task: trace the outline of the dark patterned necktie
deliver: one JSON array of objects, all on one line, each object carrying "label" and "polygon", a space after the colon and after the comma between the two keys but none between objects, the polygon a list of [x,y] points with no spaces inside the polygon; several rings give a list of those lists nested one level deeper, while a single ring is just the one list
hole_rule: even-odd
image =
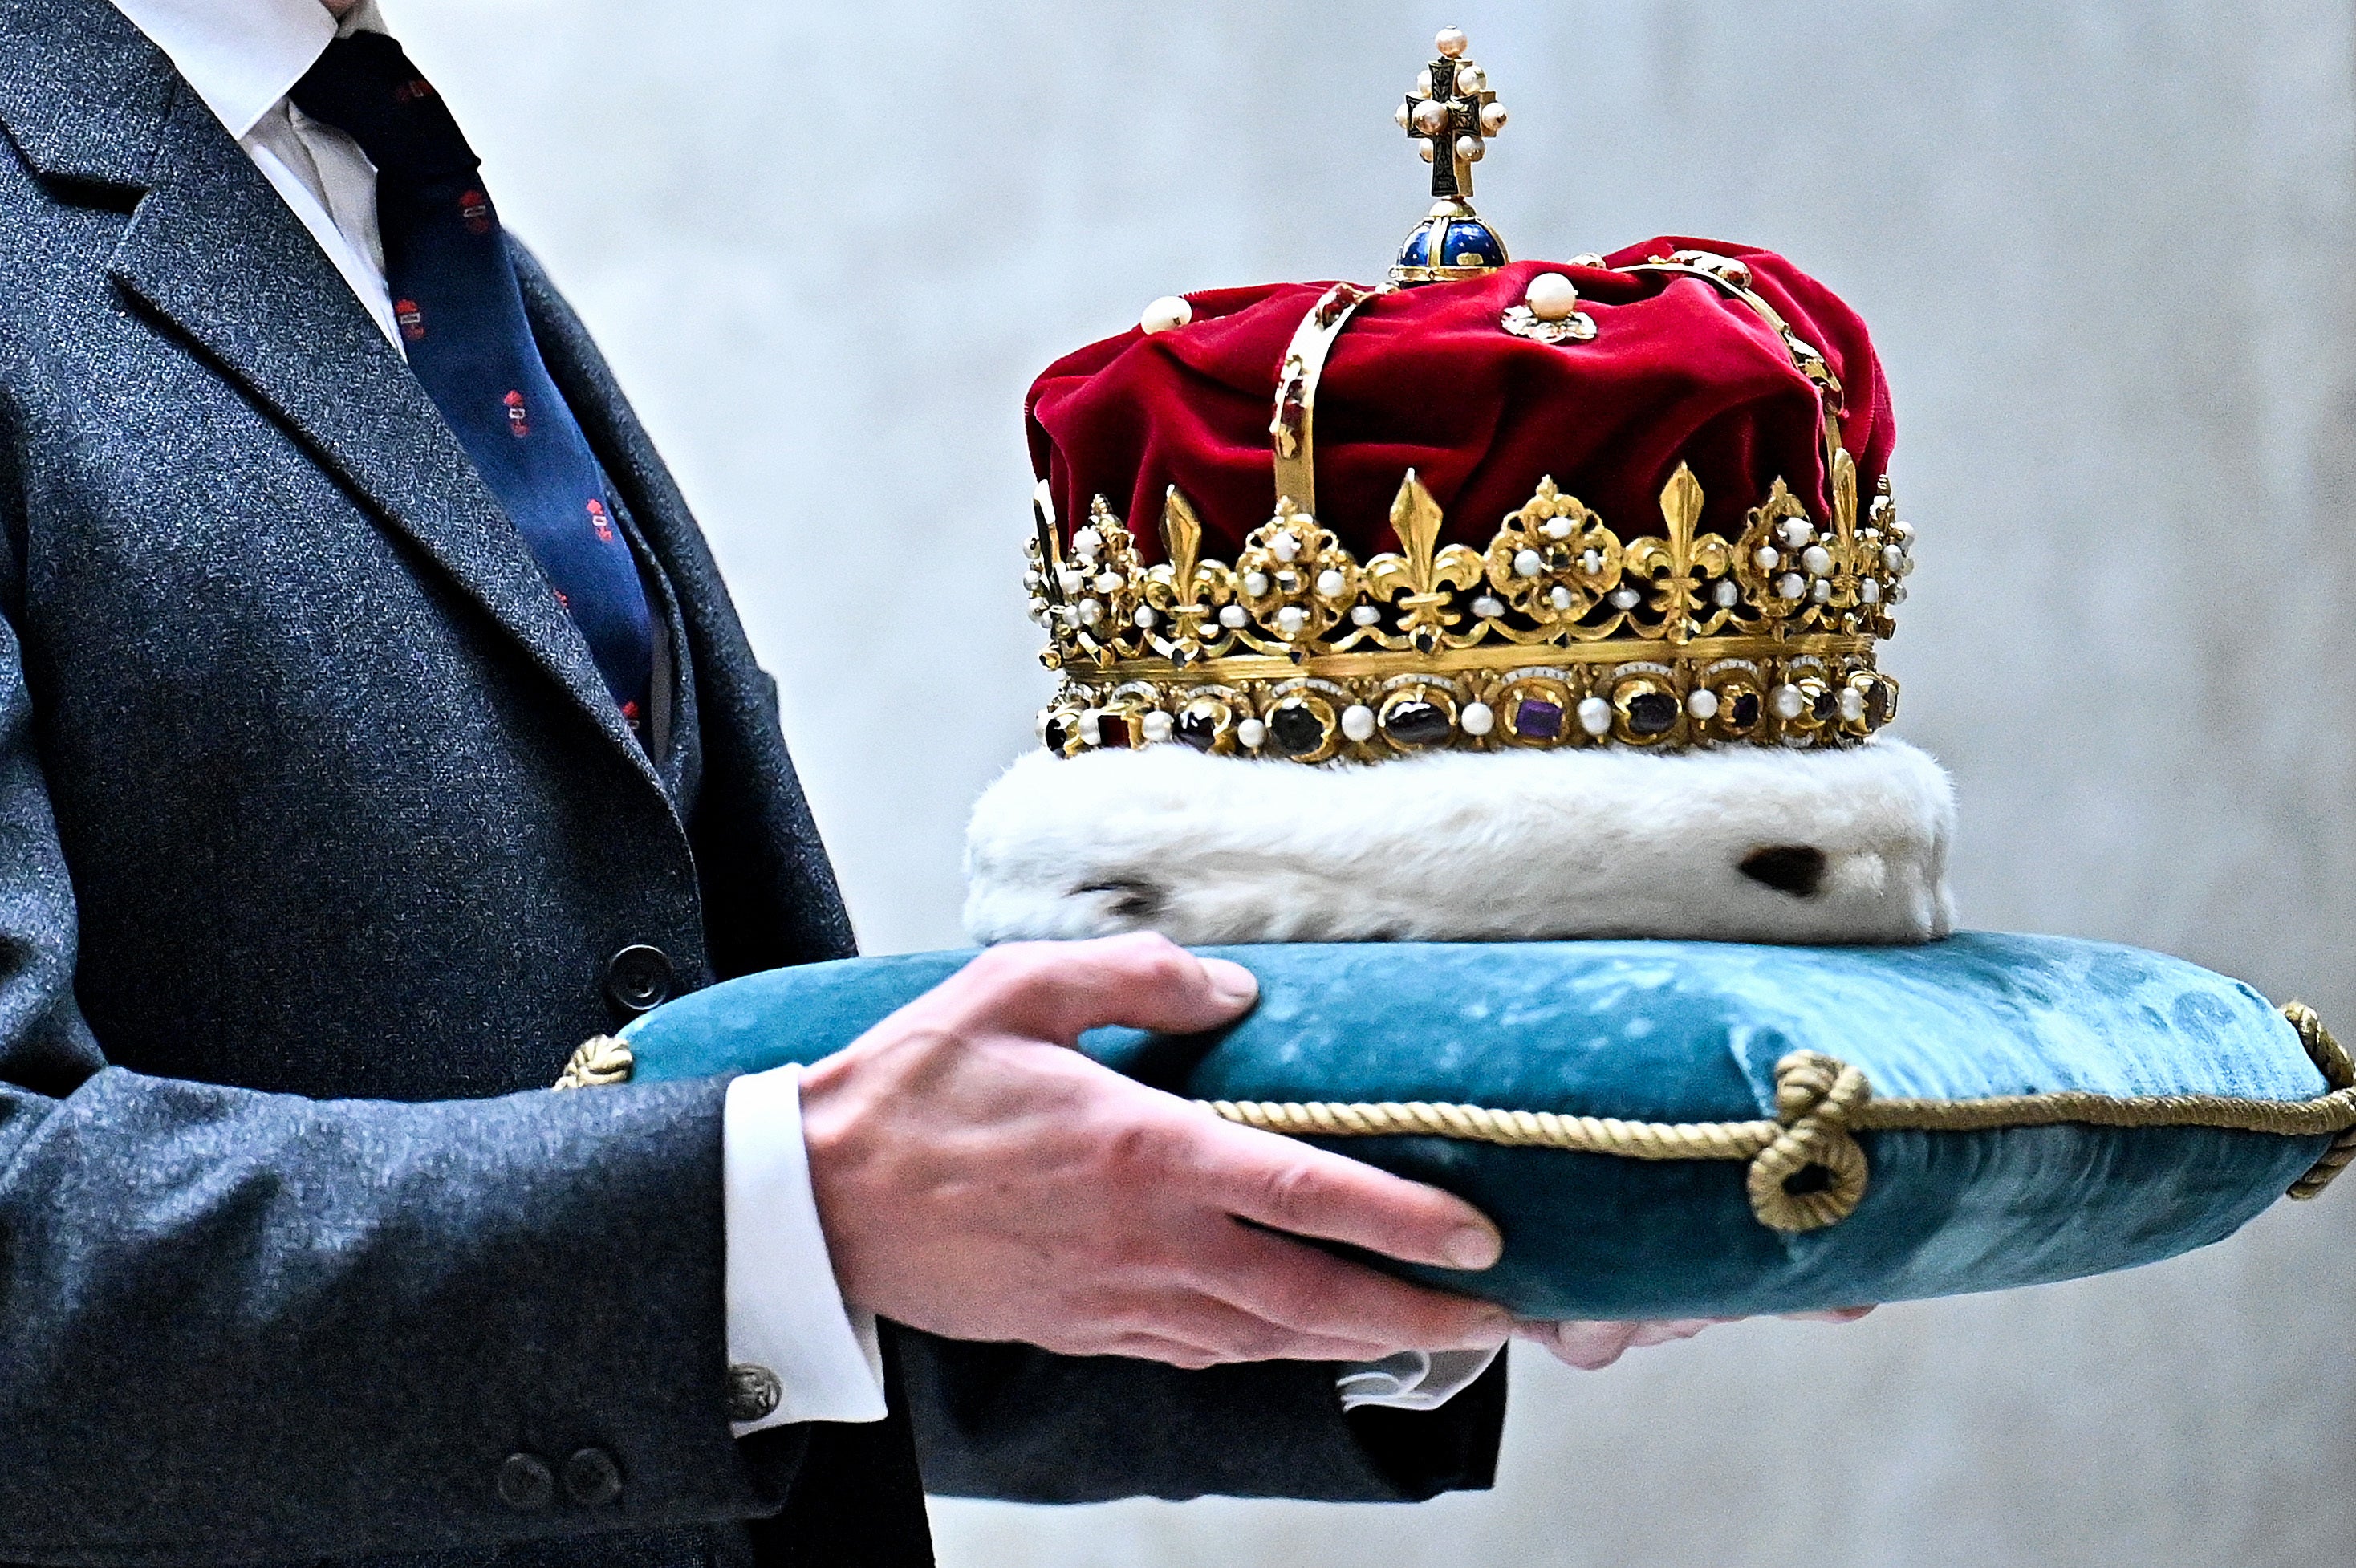
[{"label": "dark patterned necktie", "polygon": [[304,113],[349,134],[374,164],[387,281],[412,369],[532,550],[554,591],[583,634],[607,686],[635,732],[642,725],[651,671],[651,616],[633,553],[617,525],[605,475],[537,350],[495,209],[478,177],[478,161],[442,101],[391,37],[363,31],[336,39],[289,95]]}]

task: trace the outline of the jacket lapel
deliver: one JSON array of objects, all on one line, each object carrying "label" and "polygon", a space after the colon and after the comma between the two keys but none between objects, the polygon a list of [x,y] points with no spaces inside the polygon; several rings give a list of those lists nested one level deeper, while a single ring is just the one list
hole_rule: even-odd
[{"label": "jacket lapel", "polygon": [[64,199],[91,199],[133,214],[110,264],[110,276],[268,411],[389,528],[411,540],[528,653],[659,793],[661,782],[607,693],[585,644],[555,598],[528,546],[407,367],[294,213],[159,52],[111,5],[93,0],[0,0],[0,119],[18,153]]},{"label": "jacket lapel", "polygon": [[604,687],[587,647],[554,596],[531,552],[420,385],[299,220],[200,102],[186,91],[177,94],[164,127],[149,192],[140,200],[109,268],[114,281],[173,326],[292,431],[314,456],[435,562],[519,643],[659,790],[659,781]]}]

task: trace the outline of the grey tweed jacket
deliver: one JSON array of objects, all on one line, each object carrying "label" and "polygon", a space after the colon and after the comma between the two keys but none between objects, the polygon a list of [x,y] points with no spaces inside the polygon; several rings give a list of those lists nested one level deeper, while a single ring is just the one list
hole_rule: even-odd
[{"label": "grey tweed jacket", "polygon": [[703,541],[589,339],[528,256],[519,259],[542,351],[620,492],[670,629],[669,744],[652,760],[633,743],[529,553],[412,378],[304,230],[160,54],[100,0],[0,0],[0,1562],[129,1564],[394,1557],[431,1564],[917,1563],[927,1557],[915,1453],[936,1489],[1045,1500],[1221,1492],[1380,1500],[1487,1483],[1503,1406],[1495,1375],[1435,1415],[1337,1412],[1329,1367],[1278,1366],[1202,1374],[897,1336],[892,1422],[733,1437],[725,1417],[719,1083],[546,1093],[573,1045],[618,1023],[614,955],[659,949],[678,987],[850,952],[851,935],[779,733],[776,687],[755,666]]}]

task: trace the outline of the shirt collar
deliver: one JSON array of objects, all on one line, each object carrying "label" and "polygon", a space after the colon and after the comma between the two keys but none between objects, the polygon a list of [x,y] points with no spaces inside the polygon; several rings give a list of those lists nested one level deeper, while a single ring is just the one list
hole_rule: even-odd
[{"label": "shirt collar", "polygon": [[340,32],[385,31],[374,0],[362,0],[340,25],[318,0],[112,0],[116,7],[169,58],[176,69],[233,135],[241,138],[286,95]]}]

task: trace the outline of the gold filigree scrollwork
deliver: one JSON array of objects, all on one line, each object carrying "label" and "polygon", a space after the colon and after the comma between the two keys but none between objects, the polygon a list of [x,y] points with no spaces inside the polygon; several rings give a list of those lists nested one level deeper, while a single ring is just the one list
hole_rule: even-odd
[{"label": "gold filigree scrollwork", "polygon": [[1837,455],[1833,474],[1834,508],[1829,526],[1821,526],[1780,479],[1765,503],[1750,512],[1734,565],[1744,600],[1755,607],[1761,618],[1789,631],[1885,636],[1892,629],[1888,618],[1890,590],[1911,565],[1907,548],[1895,541],[1900,525],[1882,497],[1863,523],[1858,521],[1856,470],[1846,453]]},{"label": "gold filigree scrollwork", "polygon": [[1895,632],[1890,610],[1906,597],[1903,579],[1912,571],[1912,529],[1898,517],[1887,477],[1877,481],[1876,495],[1857,532],[1858,606],[1854,629],[1863,635],[1885,639]]},{"label": "gold filigree scrollwork", "polygon": [[1412,469],[1408,470],[1392,503],[1390,520],[1403,553],[1377,554],[1365,568],[1368,592],[1395,611],[1396,638],[1422,652],[1436,651],[1449,630],[1465,618],[1451,607],[1454,593],[1472,589],[1483,579],[1483,559],[1464,545],[1436,546],[1443,512]]},{"label": "gold filigree scrollwork", "polygon": [[1129,530],[1100,496],[1093,499],[1088,523],[1074,533],[1070,561],[1058,572],[1058,585],[1066,600],[1052,611],[1068,635],[1070,649],[1064,662],[1068,669],[1074,650],[1086,661],[1105,667],[1140,651],[1137,623],[1142,573]]},{"label": "gold filigree scrollwork", "polygon": [[1484,554],[1485,575],[1498,607],[1533,624],[1524,630],[1499,615],[1485,618],[1493,634],[1513,642],[1542,642],[1561,635],[1583,641],[1610,637],[1625,619],[1624,611],[1613,608],[1604,619],[1590,622],[1596,607],[1620,588],[1625,553],[1620,541],[1595,512],[1575,497],[1561,493],[1550,476],[1542,479],[1531,500],[1507,517]]},{"label": "gold filigree scrollwork", "polygon": [[1033,620],[1051,632],[1048,643],[1039,653],[1040,663],[1051,671],[1063,668],[1064,648],[1064,629],[1060,623],[1060,606],[1048,596],[1058,591],[1054,585],[1055,572],[1043,552],[1041,539],[1035,538],[1025,542],[1025,588],[1029,596],[1028,613]]},{"label": "gold filigree scrollwork", "polygon": [[1359,592],[1357,564],[1333,533],[1287,498],[1280,499],[1274,518],[1249,535],[1234,568],[1236,596],[1251,623],[1240,632],[1242,641],[1278,652],[1309,648],[1342,619]]},{"label": "gold filigree scrollwork", "polygon": [[1797,616],[1814,592],[1814,584],[1832,575],[1829,552],[1813,564],[1826,567],[1824,573],[1813,573],[1807,551],[1815,544],[1815,530],[1804,507],[1781,478],[1776,479],[1765,502],[1746,513],[1745,527],[1735,551],[1734,574],[1742,597],[1760,620],[1773,628]]}]

